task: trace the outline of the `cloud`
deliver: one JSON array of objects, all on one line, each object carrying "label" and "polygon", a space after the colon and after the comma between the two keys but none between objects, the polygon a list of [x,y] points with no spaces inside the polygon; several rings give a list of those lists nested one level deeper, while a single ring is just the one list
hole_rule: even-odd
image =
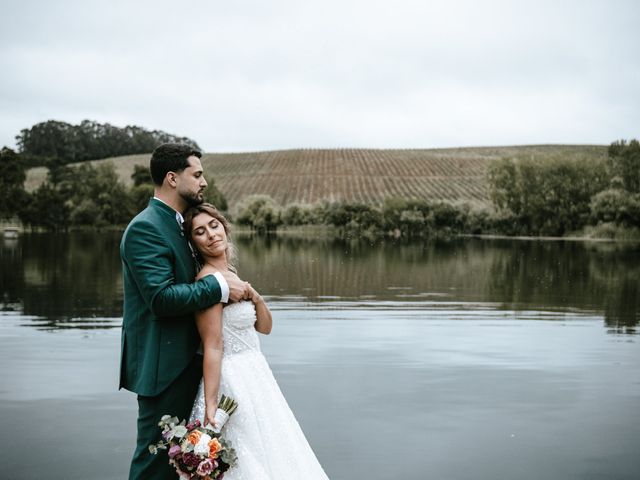
[{"label": "cloud", "polygon": [[284,1],[192,2],[179,6],[171,2],[8,2],[6,22],[0,34],[0,60],[6,68],[0,79],[0,143],[10,145],[20,129],[51,118],[75,123],[86,118],[118,125],[135,124],[195,138],[207,151],[242,150],[306,147],[427,147],[537,143],[608,143],[616,139],[638,136],[636,125],[640,124],[640,45],[636,33],[640,10],[636,2],[548,2],[341,1],[307,2]]}]

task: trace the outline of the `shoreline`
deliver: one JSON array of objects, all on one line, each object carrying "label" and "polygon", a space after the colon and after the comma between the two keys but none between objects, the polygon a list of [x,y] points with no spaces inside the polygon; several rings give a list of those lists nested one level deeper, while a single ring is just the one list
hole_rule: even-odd
[{"label": "shoreline", "polygon": [[[330,239],[345,238],[338,233],[337,227],[330,225],[307,225],[287,227],[272,231],[259,233],[248,227],[231,224],[233,233],[245,236],[252,235],[268,237],[273,236],[289,237],[314,240],[319,239],[331,240]],[[640,243],[640,238],[618,238],[590,236],[586,234],[582,236],[578,235],[558,236],[531,236],[523,235],[513,236],[501,234],[478,234],[460,233],[458,234],[450,234],[445,238],[473,238],[491,240],[548,241],[588,242],[601,243],[618,243],[627,244]],[[10,239],[16,238],[4,234],[9,231],[17,231],[18,237],[26,233],[46,233],[51,231],[40,228],[25,228],[20,222],[10,221],[1,221],[0,230],[3,234],[3,238]],[[55,232],[94,232],[99,231],[124,232],[126,225],[109,225],[101,228],[87,226],[77,227],[72,227]],[[379,238],[386,239],[416,241],[443,239],[437,236],[417,237],[406,237],[400,236],[396,237],[384,232]],[[352,240],[360,238],[367,239],[363,236],[349,236],[348,239]]]},{"label": "shoreline", "polygon": [[[394,237],[390,235],[383,235],[378,238],[383,239],[418,241],[464,238],[487,240],[506,240],[550,242],[557,241],[602,243],[640,244],[640,238],[607,238],[570,236],[566,237],[548,236],[514,236],[494,234],[453,234],[446,237],[433,236],[429,237]],[[250,229],[234,229],[234,234],[245,236],[282,237],[297,238],[309,240],[328,240],[345,238],[335,233],[325,232],[320,235],[315,231],[290,230],[292,229],[274,231],[263,233],[258,233]],[[108,226],[101,228],[70,228],[53,232],[43,229],[26,229],[19,227],[17,237],[4,235],[5,229],[3,226],[3,239],[15,239],[26,233],[59,233],[98,232],[102,231],[115,232],[124,232],[125,226]],[[366,238],[349,236],[349,240],[370,240]]]},{"label": "shoreline", "polygon": [[527,241],[552,241],[593,242],[620,243],[640,243],[640,238],[636,239],[630,238],[607,238],[603,237],[575,236],[560,237],[556,236],[513,236],[494,234],[460,234],[456,236],[467,238],[494,239],[503,239]]}]

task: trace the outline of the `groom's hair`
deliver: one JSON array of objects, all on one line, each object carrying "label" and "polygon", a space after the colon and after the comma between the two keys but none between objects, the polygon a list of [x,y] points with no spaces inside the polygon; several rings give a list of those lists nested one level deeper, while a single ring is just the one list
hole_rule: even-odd
[{"label": "groom's hair", "polygon": [[187,160],[190,156],[194,156],[201,158],[202,155],[200,151],[194,149],[190,146],[185,144],[171,143],[164,143],[156,148],[152,154],[150,162],[150,171],[154,184],[160,186],[168,172],[179,172],[190,166]]}]

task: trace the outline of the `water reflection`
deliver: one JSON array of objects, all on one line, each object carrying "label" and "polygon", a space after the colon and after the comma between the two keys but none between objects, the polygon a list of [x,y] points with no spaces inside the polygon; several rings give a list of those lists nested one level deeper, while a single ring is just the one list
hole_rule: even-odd
[{"label": "water reflection", "polygon": [[[387,241],[375,244],[331,239],[237,236],[236,241],[240,255],[240,274],[273,300],[297,298],[309,302],[363,301],[411,303],[418,300],[425,309],[433,308],[424,302],[452,302],[493,308],[506,311],[561,311],[598,312],[604,316],[606,329],[613,333],[634,333],[639,320],[638,283],[640,276],[640,249],[634,244],[463,239],[407,244]],[[35,324],[41,328],[116,328],[122,312],[121,266],[118,251],[120,232],[77,232],[66,234],[24,234],[18,240],[4,241],[0,250],[0,309],[15,310],[39,319]]]},{"label": "water reflection", "polygon": [[54,233],[21,235],[17,247],[0,249],[0,288],[3,300],[2,306],[21,304],[24,314],[47,318],[53,322],[60,320],[67,321],[76,317],[90,318],[98,316],[120,316],[122,300],[121,269],[118,253],[118,244],[121,234],[116,232],[79,232],[71,234]]},{"label": "water reflection", "polygon": [[489,277],[492,293],[503,298],[504,302],[514,305],[544,305],[556,307],[571,307],[604,310],[605,324],[614,331],[632,333],[638,322],[638,283],[636,279],[640,277],[640,257],[637,250],[628,245],[611,248],[611,244],[567,242],[516,242],[509,245],[501,245],[505,252],[493,261]]}]

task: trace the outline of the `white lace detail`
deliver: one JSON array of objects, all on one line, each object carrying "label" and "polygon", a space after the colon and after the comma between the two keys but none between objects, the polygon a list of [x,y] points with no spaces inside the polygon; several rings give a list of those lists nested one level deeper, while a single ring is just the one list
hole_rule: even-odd
[{"label": "white lace detail", "polygon": [[223,309],[223,356],[241,353],[249,350],[256,351],[260,351],[260,345],[257,333],[254,326],[256,319],[255,307],[252,302],[242,302],[231,304]]}]

